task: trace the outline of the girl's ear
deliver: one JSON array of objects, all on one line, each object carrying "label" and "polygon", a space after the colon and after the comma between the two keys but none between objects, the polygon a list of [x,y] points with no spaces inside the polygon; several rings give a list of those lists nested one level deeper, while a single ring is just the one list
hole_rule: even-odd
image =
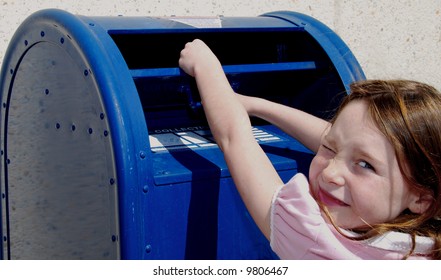
[{"label": "girl's ear", "polygon": [[415,194],[414,197],[410,203],[408,209],[412,212],[417,214],[421,214],[425,212],[431,205],[433,201],[433,197],[431,193],[424,191],[422,191],[418,193],[420,194]]}]

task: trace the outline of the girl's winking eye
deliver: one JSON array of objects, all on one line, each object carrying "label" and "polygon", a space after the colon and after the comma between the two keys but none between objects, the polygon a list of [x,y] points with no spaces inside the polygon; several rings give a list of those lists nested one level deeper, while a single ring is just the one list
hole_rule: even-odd
[{"label": "girl's winking eye", "polygon": [[326,150],[330,152],[335,153],[333,149],[327,145],[326,144],[322,144],[322,147]]},{"label": "girl's winking eye", "polygon": [[326,158],[333,158],[336,154],[335,150],[330,146],[325,143],[321,143],[318,153],[319,153]]},{"label": "girl's winking eye", "polygon": [[329,137],[329,135],[325,135],[322,140],[321,143],[321,147],[323,147],[325,151],[335,154],[336,152],[335,148],[333,147],[336,146],[332,143],[335,143]]}]

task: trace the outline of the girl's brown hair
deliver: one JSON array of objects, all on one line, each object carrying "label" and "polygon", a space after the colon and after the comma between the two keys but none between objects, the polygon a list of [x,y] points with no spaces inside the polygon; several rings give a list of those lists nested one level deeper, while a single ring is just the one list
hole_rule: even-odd
[{"label": "girl's brown hair", "polygon": [[344,100],[336,114],[334,120],[345,106],[353,100],[364,100],[368,105],[368,110],[375,124],[391,143],[395,151],[403,177],[411,187],[430,195],[433,199],[430,207],[423,214],[414,214],[409,211],[405,211],[394,220],[387,223],[372,225],[370,230],[364,232],[357,240],[363,240],[390,231],[397,231],[410,234],[412,238],[412,249],[405,258],[413,253],[416,236],[424,236],[431,237],[434,241],[434,246],[431,257],[435,259],[441,259],[441,199],[440,195],[441,185],[441,95],[434,87],[418,82],[405,80],[369,80],[353,83],[350,88],[351,92]]}]

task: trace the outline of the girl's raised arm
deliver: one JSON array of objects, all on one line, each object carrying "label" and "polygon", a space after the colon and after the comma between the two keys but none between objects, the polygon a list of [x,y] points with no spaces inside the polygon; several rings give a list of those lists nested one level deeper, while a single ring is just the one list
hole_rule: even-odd
[{"label": "girl's raised arm", "polygon": [[270,212],[273,194],[283,183],[272,164],[254,138],[248,114],[245,108],[241,103],[237,94],[233,91],[217,58],[205,44],[200,39],[187,44],[181,53],[179,64],[182,69],[191,76],[195,77],[204,110],[212,133],[216,141],[223,153],[233,179],[240,194],[248,210],[256,223],[265,236],[269,239],[270,233]]},{"label": "girl's raised arm", "polygon": [[297,109],[263,99],[260,98],[238,95],[240,101],[247,111],[249,115],[261,118],[277,126],[288,134],[301,142],[301,143],[314,152],[318,150],[324,130],[330,125],[329,122]]}]

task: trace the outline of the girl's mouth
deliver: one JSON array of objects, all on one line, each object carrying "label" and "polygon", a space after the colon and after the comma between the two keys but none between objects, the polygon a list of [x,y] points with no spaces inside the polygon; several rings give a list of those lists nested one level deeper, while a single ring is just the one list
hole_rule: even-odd
[{"label": "girl's mouth", "polygon": [[341,206],[345,207],[349,206],[349,205],[338,199],[326,192],[319,189],[318,193],[318,197],[320,201],[324,204],[329,207],[338,206],[342,207]]}]

